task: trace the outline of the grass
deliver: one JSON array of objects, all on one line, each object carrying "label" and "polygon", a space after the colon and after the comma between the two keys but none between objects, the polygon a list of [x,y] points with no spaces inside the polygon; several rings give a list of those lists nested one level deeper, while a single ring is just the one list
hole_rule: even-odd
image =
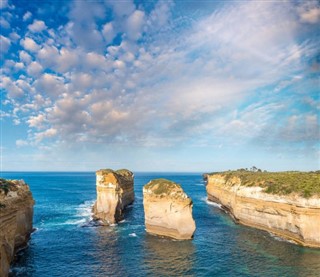
[{"label": "grass", "polygon": [[114,173],[124,176],[131,176],[132,174],[132,172],[126,169],[122,169],[114,171],[115,170],[109,169],[100,169],[102,170],[97,171],[102,173],[105,174]]},{"label": "grass", "polygon": [[7,195],[9,191],[13,188],[14,188],[15,184],[12,182],[8,180],[1,178],[0,179],[0,191],[2,191],[6,194],[4,195]]},{"label": "grass", "polygon": [[171,181],[166,179],[160,178],[161,179],[156,179],[149,182],[144,188],[148,190],[150,189],[152,190],[154,194],[158,195],[165,194],[169,194],[171,191],[176,190],[182,190],[181,186]]},{"label": "grass", "polygon": [[259,186],[265,188],[265,192],[273,194],[287,195],[292,193],[296,193],[307,198],[308,198],[314,195],[320,196],[320,171],[308,172],[291,171],[281,172],[273,172],[251,171],[241,169],[243,170],[230,171],[219,173],[226,176],[226,180],[230,180],[232,177],[236,177],[240,178],[242,185],[249,186]]}]

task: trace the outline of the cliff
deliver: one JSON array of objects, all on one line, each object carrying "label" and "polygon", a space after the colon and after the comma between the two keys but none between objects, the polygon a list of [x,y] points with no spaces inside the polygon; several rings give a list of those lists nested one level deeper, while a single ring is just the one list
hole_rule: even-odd
[{"label": "cliff", "polygon": [[116,223],[122,220],[124,217],[123,213],[126,206],[134,202],[134,188],[133,173],[130,171],[125,169],[114,171],[110,169],[104,169],[96,172],[96,180],[97,200],[93,208],[94,218],[102,220],[103,223],[108,225]]},{"label": "cliff", "polygon": [[180,185],[165,179],[157,179],[149,182],[143,189],[143,199],[145,218],[146,231],[153,234],[170,237],[176,239],[183,240],[192,238],[196,228],[192,215],[192,208],[193,204],[191,199],[184,192]]},{"label": "cliff", "polygon": [[32,225],[34,200],[28,186],[21,180],[13,180],[11,181],[0,179],[0,276],[7,276],[9,271],[11,261],[12,261],[15,254],[18,250],[26,246],[33,228]]},{"label": "cliff", "polygon": [[[283,194],[269,193],[275,190],[269,188],[273,186],[280,188],[281,186],[274,184],[265,182],[262,176],[270,176],[261,174],[260,178],[256,178],[257,182],[247,182],[248,179],[253,180],[254,175],[242,175],[224,173],[220,174],[207,175],[207,186],[208,200],[221,203],[224,207],[236,221],[242,224],[271,232],[277,235],[296,242],[302,245],[312,247],[320,247],[320,198],[316,194],[307,198],[296,192],[292,192],[289,185],[285,186],[290,193]],[[279,173],[279,181],[281,184],[281,174]],[[315,188],[319,184],[314,184]],[[272,173],[276,176],[278,174]]]}]

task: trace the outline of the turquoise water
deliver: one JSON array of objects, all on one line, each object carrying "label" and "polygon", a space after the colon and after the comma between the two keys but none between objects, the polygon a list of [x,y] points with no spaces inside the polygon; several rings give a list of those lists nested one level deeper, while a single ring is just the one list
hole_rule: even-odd
[{"label": "turquoise water", "polygon": [[[135,173],[135,202],[127,211],[125,221],[113,227],[95,226],[90,223],[91,207],[95,198],[95,173],[8,173],[3,173],[3,177],[13,179],[24,179],[30,186],[36,201],[34,216],[34,227],[38,229],[33,234],[28,248],[21,252],[16,263],[13,267],[10,276],[121,276],[262,276],[320,276],[320,251],[301,247],[274,237],[265,232],[235,224],[218,206],[207,203],[204,183],[201,174],[155,173]],[[142,186],[152,179],[160,177],[167,178],[180,183],[194,202],[193,213],[197,226],[194,240],[180,242],[148,235],[145,231],[142,198]]]}]

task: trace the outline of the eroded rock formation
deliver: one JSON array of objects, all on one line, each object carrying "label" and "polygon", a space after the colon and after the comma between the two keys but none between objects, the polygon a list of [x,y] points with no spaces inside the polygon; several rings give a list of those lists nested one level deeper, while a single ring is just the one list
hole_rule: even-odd
[{"label": "eroded rock formation", "polygon": [[271,232],[277,235],[296,242],[302,245],[312,247],[320,247],[320,199],[316,197],[304,198],[298,195],[278,195],[265,193],[262,187],[256,186],[245,186],[241,184],[241,180],[237,177],[227,179],[225,174],[213,174],[207,176],[207,186],[208,200],[221,203],[224,207],[236,221],[242,224]]},{"label": "eroded rock formation", "polygon": [[192,201],[183,190],[180,185],[165,179],[157,179],[149,182],[143,189],[143,198],[145,218],[146,231],[153,234],[170,237],[176,239],[183,240],[192,238],[196,228],[192,215],[193,202]]},{"label": "eroded rock formation", "polygon": [[33,212],[34,200],[28,186],[21,180],[12,180],[12,181],[0,179],[0,276],[7,276],[9,271],[10,265],[16,252],[20,249],[26,246],[33,228],[32,226],[33,220]]},{"label": "eroded rock formation", "polygon": [[97,200],[94,206],[93,210],[94,214],[94,218],[100,220],[107,225],[116,223],[122,220],[124,216],[123,213],[126,206],[134,202],[134,188],[133,173],[130,171],[125,169],[114,171],[110,169],[103,169],[96,172],[96,180]]}]

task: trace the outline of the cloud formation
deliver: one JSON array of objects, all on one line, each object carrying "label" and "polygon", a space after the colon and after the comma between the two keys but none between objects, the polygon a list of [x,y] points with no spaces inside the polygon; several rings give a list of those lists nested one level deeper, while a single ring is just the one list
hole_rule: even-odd
[{"label": "cloud formation", "polygon": [[313,146],[318,144],[319,136],[319,105],[310,103],[317,102],[316,78],[312,72],[316,66],[314,61],[318,54],[319,38],[317,28],[320,7],[316,0],[297,4],[293,1],[279,2],[237,2],[226,4],[195,20],[187,15],[178,15],[173,1],[160,1],[151,6],[137,5],[132,1],[111,1],[99,2],[73,1],[61,24],[54,26],[50,19],[38,18],[36,12],[24,10],[19,18],[24,28],[13,28],[11,36],[5,34],[0,37],[2,55],[8,55],[2,71],[4,75],[0,85],[6,94],[6,109],[16,124],[25,125],[28,133],[22,138],[17,138],[16,146],[22,147],[28,144],[39,147],[62,144],[123,145],[145,147],[172,147],[195,144],[208,145],[221,145],[221,140],[233,145],[250,142],[269,147],[276,142],[288,146],[306,141]]}]

